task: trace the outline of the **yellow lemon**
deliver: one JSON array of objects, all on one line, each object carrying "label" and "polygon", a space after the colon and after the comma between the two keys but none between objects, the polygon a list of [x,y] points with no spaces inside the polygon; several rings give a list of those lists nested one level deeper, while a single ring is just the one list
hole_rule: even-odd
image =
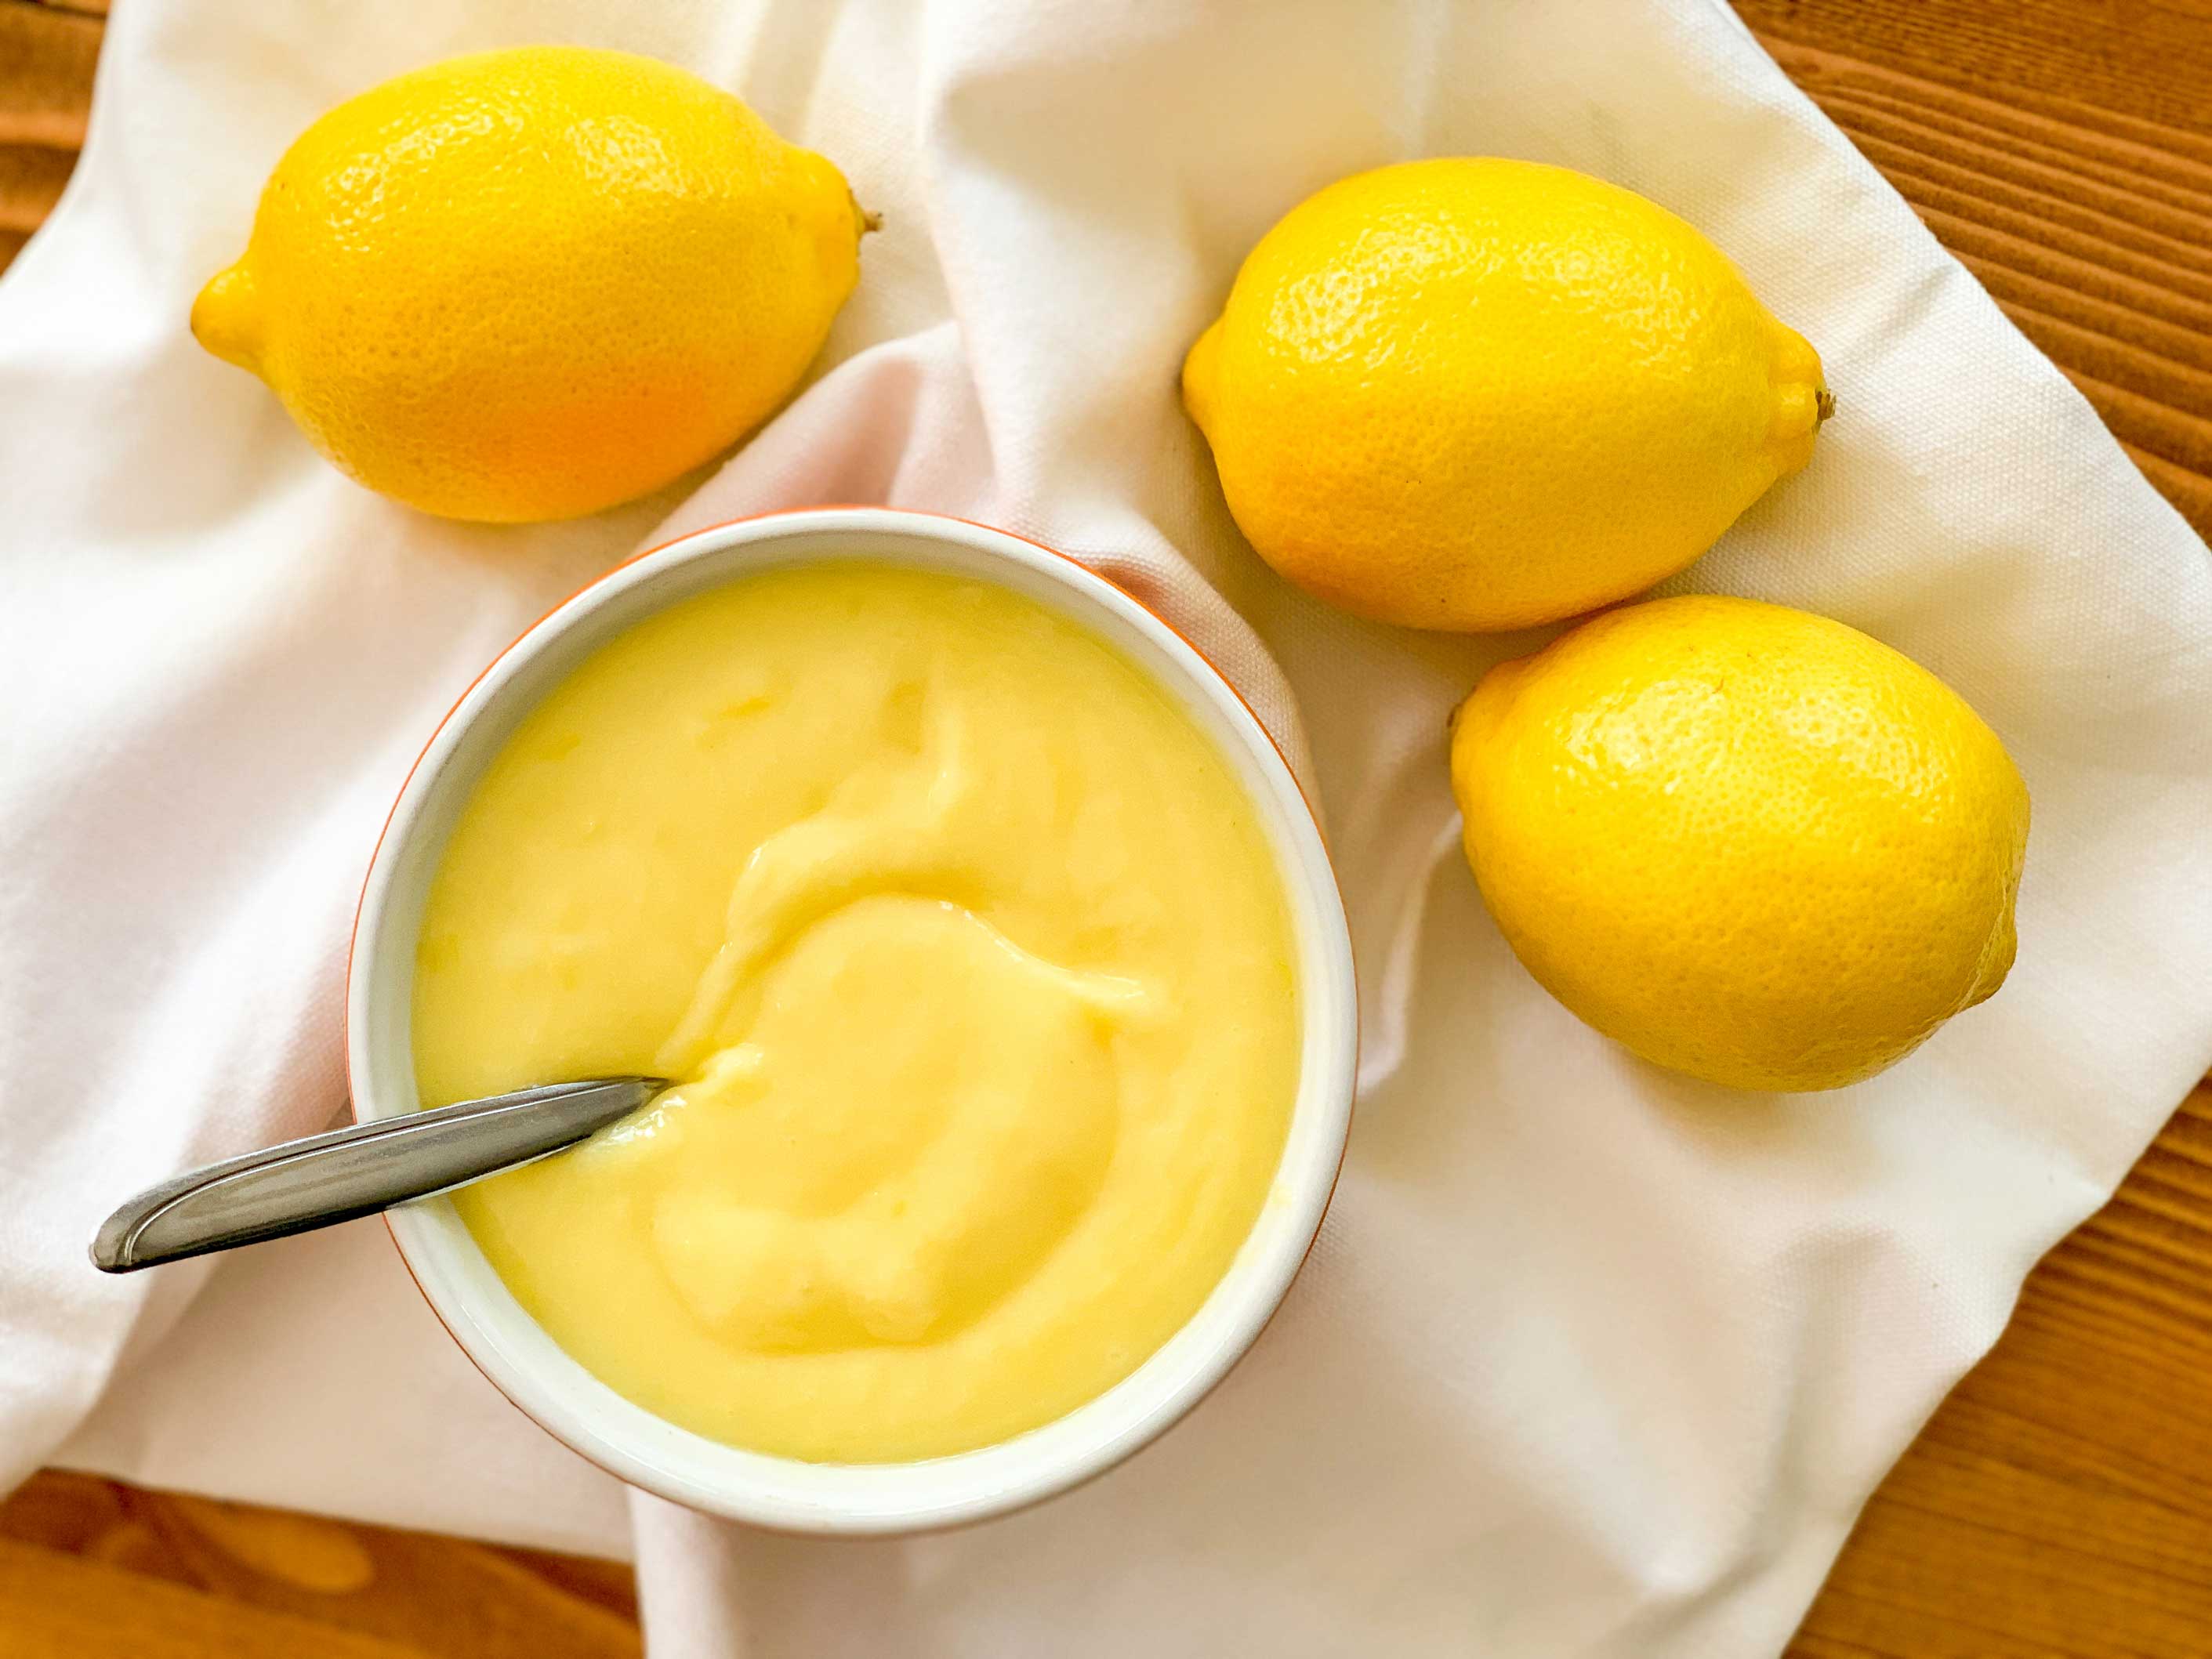
[{"label": "yellow lemon", "polygon": [[1346,179],[1306,200],[1265,235],[1240,270],[1221,316],[1193,346],[1182,372],[1185,404],[1211,445],[1231,514],[1257,551],[1284,575],[1326,600],[1382,621],[1445,630],[1503,630],[1563,618],[1633,594],[1694,561],[1775,480],[1805,465],[1830,401],[1813,347],[1766,312],[1729,261],[1693,228],[1642,197],[1574,171],[1520,161],[1462,158],[1407,162]]},{"label": "yellow lemon", "polygon": [[1587,622],[1537,654],[1493,668],[1456,714],[1451,762],[1470,864],[1503,933],[1534,976],[1581,1018],[1651,1062],[1718,1083],[1762,1090],[1825,1090],[1867,1078],[1909,1053],[1948,1018],[1995,993],[2014,959],[2014,908],[2029,823],[2027,789],[1999,739],[1959,696],[1905,657],[1844,624],[1792,610],[1737,599],[1696,596],[1630,605]]},{"label": "yellow lemon", "polygon": [[192,309],[191,329],[206,349],[265,380],[316,447],[360,483],[427,511],[462,519],[516,522],[587,514],[660,486],[712,457],[768,416],[793,388],[855,283],[862,217],[842,175],[823,157],[787,143],[738,100],[671,65],[614,52],[549,46],[459,57],[389,81],[331,110],[307,129],[279,161],[263,193],[246,252],[205,286]]}]

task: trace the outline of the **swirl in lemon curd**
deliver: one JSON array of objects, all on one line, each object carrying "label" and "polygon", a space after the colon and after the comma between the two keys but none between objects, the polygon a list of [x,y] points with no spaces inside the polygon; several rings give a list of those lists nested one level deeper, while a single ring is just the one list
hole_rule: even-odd
[{"label": "swirl in lemon curd", "polygon": [[413,1022],[418,1087],[426,1105],[568,1077],[641,1071],[678,1079],[645,1109],[579,1149],[457,1194],[463,1217],[516,1297],[567,1350],[616,1389],[674,1422],[736,1445],[805,1458],[872,1462],[944,1455],[993,1443],[1060,1416],[1127,1376],[1195,1311],[1226,1269],[1263,1203],[1284,1142],[1297,1079],[1297,992],[1282,884],[1254,809],[1210,743],[1146,676],[1079,626],[1006,589],[943,575],[842,562],[744,578],[647,620],[598,652],[528,716],[484,775],[453,832],[428,902],[418,946]]}]

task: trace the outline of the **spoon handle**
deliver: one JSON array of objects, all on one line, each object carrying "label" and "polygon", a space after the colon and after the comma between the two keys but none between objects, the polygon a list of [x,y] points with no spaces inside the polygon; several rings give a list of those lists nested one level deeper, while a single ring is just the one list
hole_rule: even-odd
[{"label": "spoon handle", "polygon": [[550,1085],[423,1112],[405,1113],[286,1143],[201,1168],[149,1188],[121,1206],[101,1224],[91,1245],[92,1261],[103,1272],[118,1273],[328,1226],[468,1183],[570,1146],[642,1105],[666,1085],[658,1078],[627,1077]]}]

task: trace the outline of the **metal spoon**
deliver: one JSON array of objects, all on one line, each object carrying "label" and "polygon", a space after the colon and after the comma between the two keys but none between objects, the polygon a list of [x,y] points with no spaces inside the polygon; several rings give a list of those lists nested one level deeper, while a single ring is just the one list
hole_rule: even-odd
[{"label": "metal spoon", "polygon": [[642,1105],[667,1084],[652,1077],[621,1077],[553,1085],[368,1122],[289,1142],[201,1168],[149,1188],[122,1205],[100,1225],[91,1244],[91,1260],[102,1272],[118,1273],[325,1227],[472,1182],[571,1146]]}]

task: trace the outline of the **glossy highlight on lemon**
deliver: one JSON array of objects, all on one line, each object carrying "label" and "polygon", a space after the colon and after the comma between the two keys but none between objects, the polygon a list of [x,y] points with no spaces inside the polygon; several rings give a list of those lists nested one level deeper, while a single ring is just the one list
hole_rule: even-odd
[{"label": "glossy highlight on lemon", "polygon": [[472,520],[528,521],[590,514],[664,485],[716,455],[765,419],[794,388],[856,282],[864,216],[833,164],[782,139],[738,99],[672,65],[612,51],[544,46],[459,57],[385,82],[320,117],[284,154],[267,182],[244,254],[207,283],[192,308],[191,328],[206,349],[263,378],[322,454],[364,485],[432,514]]},{"label": "glossy highlight on lemon", "polygon": [[1717,1083],[1769,1091],[1832,1089],[1869,1077],[1907,1054],[1948,1019],[1996,992],[2015,955],[2014,904],[2027,847],[2030,805],[2023,781],[1996,735],[1954,691],[1899,653],[1838,622],[1747,599],[1695,595],[1624,607],[1585,623],[1535,655],[1502,664],[1486,675],[1455,717],[1450,764],[1471,866],[1498,926],[1530,973],[1576,1015],[1653,1063]]},{"label": "glossy highlight on lemon", "polygon": [[516,1298],[568,1352],[618,1392],[673,1422],[734,1445],[806,1459],[872,1463],[941,1455],[996,1443],[1070,1412],[1125,1377],[1191,1317],[1229,1268],[1273,1184],[1298,1086],[1301,1016],[1287,895],[1256,810],[1221,757],[1165,691],[1081,626],[1007,589],[949,576],[843,561],[741,578],[644,621],[596,652],[521,723],[477,785],[444,851],[419,933],[412,1030],[419,1094],[428,1106],[549,1079],[635,1073],[678,1079],[646,1109],[574,1152],[466,1188],[454,1202]]},{"label": "glossy highlight on lemon", "polygon": [[1812,345],[1769,313],[1726,257],[1683,220],[1627,190],[1563,167],[1496,158],[1443,158],[1387,167],[1333,184],[1292,210],[1255,246],[1239,270],[1221,315],[1191,347],[1181,380],[1186,407],[1210,444],[1230,512],[1256,551],[1287,579],[1347,611],[1417,629],[1506,630],[1562,619],[1632,595],[1691,563],[1778,479],[1806,465],[1832,401]]}]

